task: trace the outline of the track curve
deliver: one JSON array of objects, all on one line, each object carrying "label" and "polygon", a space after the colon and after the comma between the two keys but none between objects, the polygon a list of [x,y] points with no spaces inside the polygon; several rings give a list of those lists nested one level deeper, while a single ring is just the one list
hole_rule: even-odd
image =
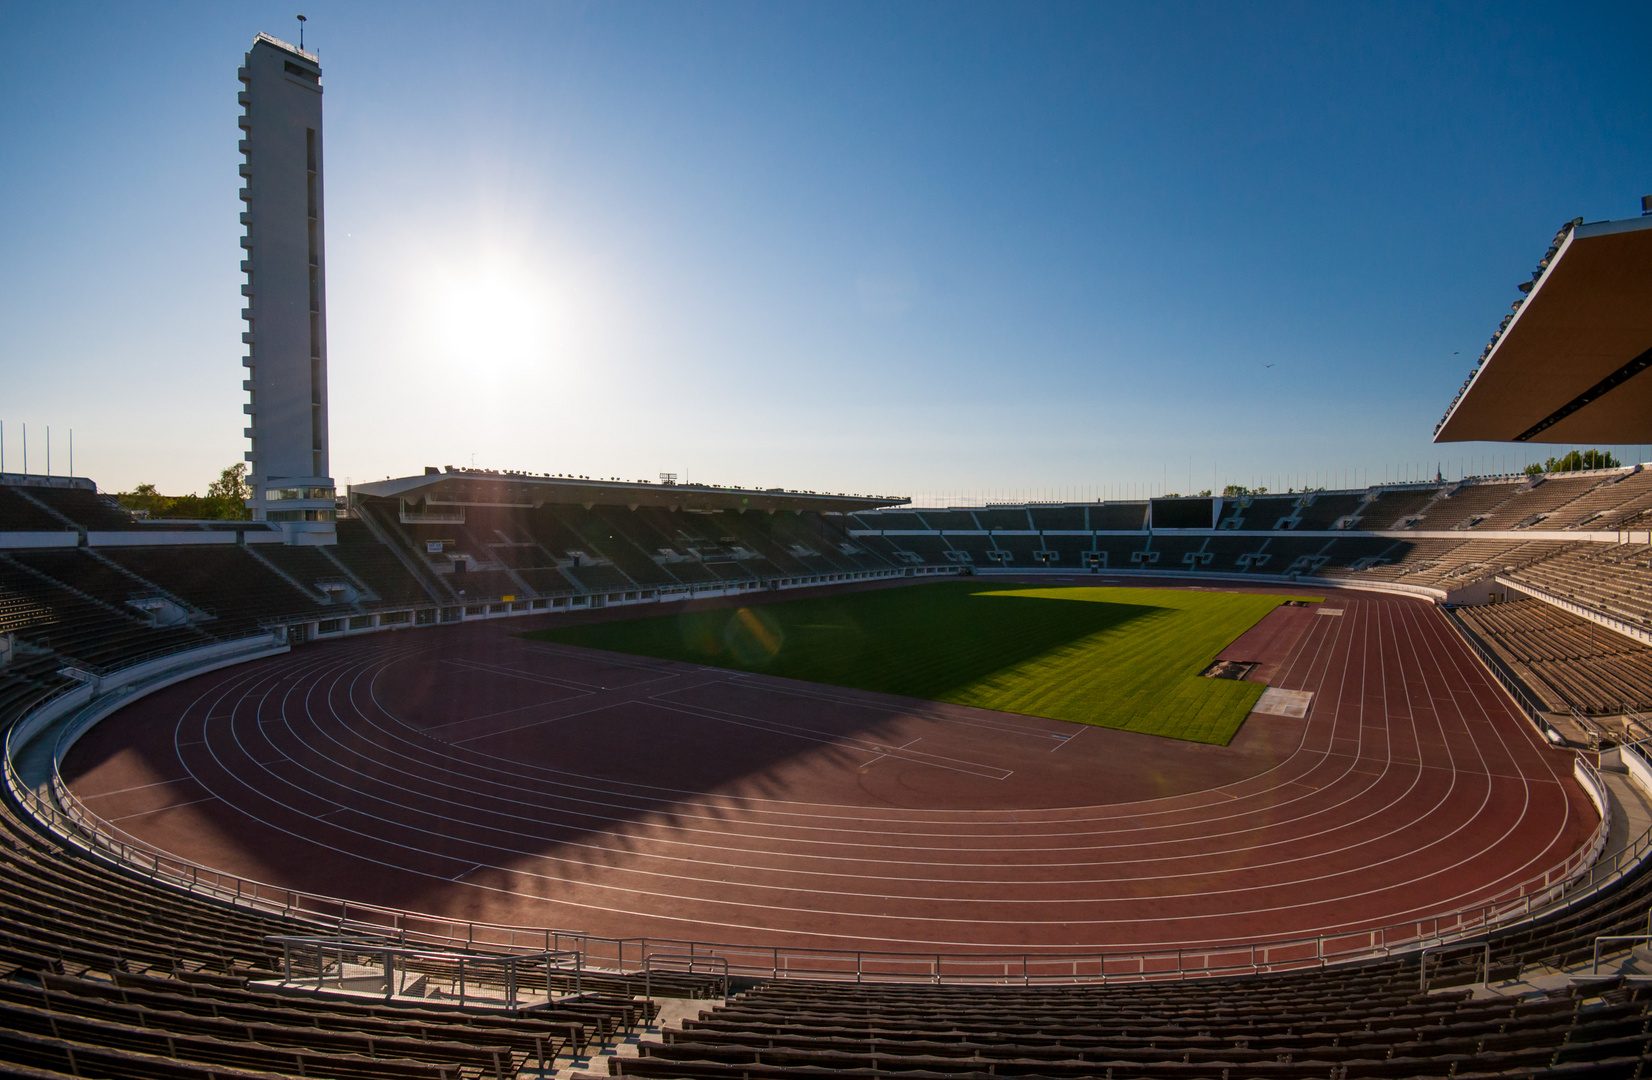
[{"label": "track curve", "polygon": [[1342,615],[1314,618],[1281,658],[1271,684],[1316,694],[1305,721],[1254,714],[1228,749],[521,640],[523,621],[354,639],[200,677],[126,707],[83,739],[64,767],[71,789],[109,828],[201,864],[303,890],[464,918],[631,936],[892,950],[1131,948],[1236,943],[1374,927],[1468,905],[1561,862],[1588,841],[1599,818],[1570,777],[1570,756],[1543,745],[1430,603],[1376,594],[1314,590]]}]

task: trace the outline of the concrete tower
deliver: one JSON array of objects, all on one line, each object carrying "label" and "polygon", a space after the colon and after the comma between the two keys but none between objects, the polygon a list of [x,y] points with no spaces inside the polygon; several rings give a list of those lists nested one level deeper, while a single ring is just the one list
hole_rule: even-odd
[{"label": "concrete tower", "polygon": [[265,34],[259,34],[237,75],[244,87],[237,98],[246,111],[240,116],[245,237],[244,332],[248,427],[250,506],[255,519],[281,523],[293,543],[331,543],[334,537],[334,483],[329,474],[321,72],[317,57]]}]

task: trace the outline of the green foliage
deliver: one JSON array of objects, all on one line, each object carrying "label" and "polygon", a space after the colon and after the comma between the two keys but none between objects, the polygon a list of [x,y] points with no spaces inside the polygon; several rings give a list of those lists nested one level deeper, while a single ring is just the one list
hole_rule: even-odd
[{"label": "green foliage", "polygon": [[1218,652],[1286,598],[1255,594],[1124,588],[1039,588],[971,582],[947,582],[532,632],[530,638],[696,663],[1224,745],[1230,740],[1264,688],[1259,684],[1199,678]]},{"label": "green foliage", "polygon": [[154,484],[139,484],[131,493],[117,493],[116,498],[126,509],[143,514],[152,519],[177,520],[248,520],[251,515],[243,504],[249,493],[245,480],[246,466],[240,462],[222,470],[218,479],[209,484],[206,496],[194,495],[170,496],[158,494]]},{"label": "green foliage", "polygon": [[1551,473],[1616,468],[1621,466],[1621,462],[1611,453],[1594,449],[1581,451],[1573,450],[1559,458],[1550,457],[1540,466],[1535,463],[1526,466],[1524,472],[1528,475],[1534,475],[1545,472]]},{"label": "green foliage", "polygon": [[1265,487],[1250,488],[1242,485],[1230,484],[1225,487],[1222,494],[1226,497],[1232,497],[1252,495],[1265,495],[1269,490]]}]

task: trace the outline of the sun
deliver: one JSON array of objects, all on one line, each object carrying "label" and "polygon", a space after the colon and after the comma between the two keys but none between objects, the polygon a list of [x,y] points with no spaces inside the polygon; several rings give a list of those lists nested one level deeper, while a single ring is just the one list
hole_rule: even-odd
[{"label": "sun", "polygon": [[438,340],[446,362],[462,364],[477,374],[518,371],[545,363],[552,345],[553,315],[552,295],[548,286],[527,268],[494,258],[460,270],[450,270],[439,275],[433,298],[433,315]]}]

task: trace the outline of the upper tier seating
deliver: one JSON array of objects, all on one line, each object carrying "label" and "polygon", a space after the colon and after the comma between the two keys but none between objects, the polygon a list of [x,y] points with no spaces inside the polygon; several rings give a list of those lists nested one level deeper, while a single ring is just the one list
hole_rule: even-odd
[{"label": "upper tier seating", "polygon": [[943,510],[921,510],[919,515],[928,527],[937,530],[961,530],[970,531],[983,528],[969,509],[945,509]]},{"label": "upper tier seating", "polygon": [[1030,515],[1034,527],[1040,530],[1084,530],[1088,529],[1086,507],[1080,506],[1037,506],[1030,508]]},{"label": "upper tier seating", "polygon": [[142,528],[128,511],[110,503],[105,497],[93,491],[77,488],[34,487],[26,489],[29,496],[86,529],[98,531],[113,531]]},{"label": "upper tier seating", "polygon": [[1545,518],[1559,508],[1568,504],[1599,485],[1603,479],[1597,475],[1575,476],[1560,474],[1533,485],[1522,485],[1512,497],[1494,509],[1473,527],[1480,529],[1548,528]]},{"label": "upper tier seating", "polygon": [[1570,502],[1563,505],[1544,518],[1536,527],[1543,528],[1579,528],[1609,530],[1618,528],[1652,508],[1652,469],[1638,468],[1608,477]]},{"label": "upper tier seating", "polygon": [[1422,487],[1379,488],[1377,497],[1361,511],[1356,525],[1358,529],[1372,531],[1388,530],[1401,528],[1407,520],[1420,513],[1423,509],[1439,492],[1440,486],[1430,485]]},{"label": "upper tier seating", "polygon": [[1355,514],[1363,504],[1364,492],[1329,492],[1317,494],[1309,506],[1301,508],[1295,530],[1330,530],[1342,518]]},{"label": "upper tier seating", "polygon": [[1026,531],[1034,529],[1029,512],[1024,508],[989,508],[974,511],[974,515],[982,528],[995,531],[999,530]]},{"label": "upper tier seating", "polygon": [[1511,481],[1469,482],[1445,489],[1452,493],[1435,498],[1423,509],[1420,520],[1415,527],[1428,530],[1466,529],[1516,494],[1524,482]]},{"label": "upper tier seating", "polygon": [[0,532],[11,532],[38,531],[57,532],[72,531],[71,525],[29,497],[36,489],[26,490],[0,485]]}]

